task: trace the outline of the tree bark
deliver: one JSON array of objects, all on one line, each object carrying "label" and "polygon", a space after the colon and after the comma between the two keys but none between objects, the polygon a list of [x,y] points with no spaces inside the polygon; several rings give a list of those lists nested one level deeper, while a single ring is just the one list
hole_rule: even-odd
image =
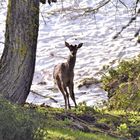
[{"label": "tree bark", "polygon": [[39,21],[39,0],[9,0],[7,16],[6,25],[5,41],[5,45],[3,53],[0,62],[0,96],[5,98],[15,103],[21,104],[25,103],[27,97],[30,91],[30,89],[33,77],[35,65],[36,52],[37,42],[38,33]]}]

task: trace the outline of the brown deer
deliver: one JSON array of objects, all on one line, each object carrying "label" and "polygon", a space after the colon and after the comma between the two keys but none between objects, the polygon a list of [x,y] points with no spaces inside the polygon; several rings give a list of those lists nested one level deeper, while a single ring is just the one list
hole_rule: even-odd
[{"label": "brown deer", "polygon": [[[74,66],[75,66],[77,50],[82,47],[83,43],[81,43],[78,45],[69,45],[69,43],[65,42],[65,46],[69,48],[70,52],[70,54],[67,60],[67,62],[56,65],[54,69],[53,75],[55,82],[57,85],[59,89],[62,93],[65,101],[65,109],[71,108],[69,100],[69,94],[70,96],[73,101],[75,105],[76,108],[77,106],[74,93],[74,81],[73,83],[74,77]],[[67,88],[68,86],[69,92],[68,94]]]}]

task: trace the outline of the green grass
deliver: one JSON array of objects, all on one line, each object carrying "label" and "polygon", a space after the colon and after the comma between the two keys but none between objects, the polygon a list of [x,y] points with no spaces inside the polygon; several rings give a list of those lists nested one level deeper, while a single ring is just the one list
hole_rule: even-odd
[{"label": "green grass", "polygon": [[60,129],[51,129],[46,132],[48,132],[48,136],[43,140],[117,140],[117,138],[114,138],[105,134],[98,134],[86,133],[79,131],[70,130]]},{"label": "green grass", "polygon": [[[83,132],[77,129],[74,129],[73,125],[77,124],[78,123],[81,125],[84,123],[79,122],[74,122],[74,120],[69,118],[66,117],[71,114],[75,116],[75,117],[79,117],[79,115],[83,115],[86,111],[85,109],[83,114],[80,113],[78,116],[79,111],[77,114],[73,111],[69,112],[70,111],[66,112],[62,109],[48,108],[29,105],[26,105],[23,107],[9,103],[8,101],[0,99],[0,140],[24,140],[28,139],[33,140],[117,140],[117,138],[112,137],[108,135],[105,133],[99,131],[95,132],[97,133]],[[87,122],[86,126],[88,127],[92,130],[99,130],[93,126],[87,126],[89,125]],[[66,118],[63,119],[64,115]],[[88,107],[88,111],[90,110]],[[93,109],[91,109],[92,113]],[[82,110],[83,112],[83,107]]]},{"label": "green grass", "polygon": [[[86,104],[80,104],[77,108],[70,111],[66,111],[62,109],[52,108],[41,107],[32,105],[26,105],[23,107],[16,105],[10,103],[4,100],[0,99],[0,140],[24,140],[28,139],[33,140],[120,140],[125,138],[126,140],[137,139],[140,137],[140,116],[139,112],[135,111],[131,111],[127,112],[124,110],[112,110],[95,108],[87,107]],[[82,126],[85,129],[81,129]]]}]

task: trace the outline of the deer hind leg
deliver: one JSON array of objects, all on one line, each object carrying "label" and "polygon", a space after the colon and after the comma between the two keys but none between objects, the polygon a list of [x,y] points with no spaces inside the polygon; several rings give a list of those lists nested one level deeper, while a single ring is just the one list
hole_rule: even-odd
[{"label": "deer hind leg", "polygon": [[68,107],[70,110],[71,108],[69,98],[69,94],[65,85],[63,83],[63,90],[65,91],[67,99]]},{"label": "deer hind leg", "polygon": [[69,84],[68,89],[69,87],[70,96],[73,101],[75,105],[76,108],[77,106],[77,104],[75,98],[74,90],[74,86],[73,82]]},{"label": "deer hind leg", "polygon": [[67,109],[67,98],[65,93],[63,89],[60,81],[56,81],[56,83],[59,89],[63,95],[65,103],[65,109]]}]

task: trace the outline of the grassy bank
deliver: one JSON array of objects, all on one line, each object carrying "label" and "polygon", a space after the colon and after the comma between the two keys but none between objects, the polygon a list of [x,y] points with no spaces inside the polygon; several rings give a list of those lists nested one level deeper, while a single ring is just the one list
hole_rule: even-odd
[{"label": "grassy bank", "polygon": [[88,107],[85,104],[81,105],[76,109],[71,110],[66,112],[62,109],[49,108],[36,106],[32,105],[26,105],[23,107],[17,106],[3,100],[0,100],[0,109],[1,107],[0,114],[0,140],[24,140],[28,139],[32,140],[116,140],[127,139],[125,140],[132,139],[139,139],[140,121],[139,112],[134,112],[116,111],[110,111],[107,109],[103,109],[101,110]]}]

